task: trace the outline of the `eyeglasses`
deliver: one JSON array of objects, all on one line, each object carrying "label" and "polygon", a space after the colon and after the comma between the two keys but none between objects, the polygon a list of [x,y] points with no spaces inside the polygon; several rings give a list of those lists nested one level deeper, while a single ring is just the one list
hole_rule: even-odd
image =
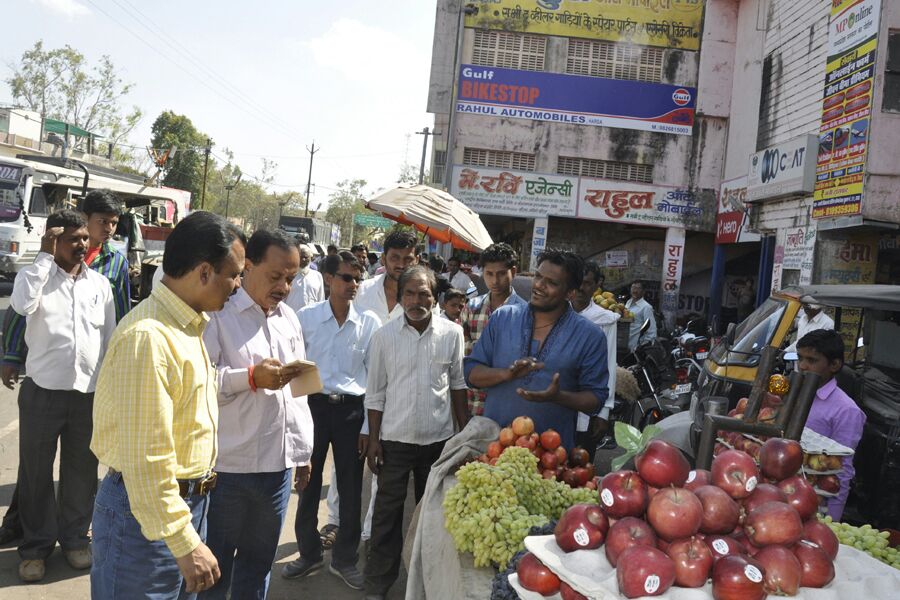
[{"label": "eyeglasses", "polygon": [[334,277],[338,277],[346,283],[354,282],[360,284],[363,278],[359,277],[355,277],[351,275],[344,273],[337,273]]}]

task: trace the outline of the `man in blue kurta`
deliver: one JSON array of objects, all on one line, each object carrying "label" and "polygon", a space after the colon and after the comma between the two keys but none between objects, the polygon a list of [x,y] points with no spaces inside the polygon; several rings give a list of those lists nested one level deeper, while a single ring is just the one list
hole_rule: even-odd
[{"label": "man in blue kurta", "polygon": [[483,415],[496,421],[501,427],[509,425],[516,416],[527,415],[533,419],[538,432],[551,428],[558,431],[566,448],[574,446],[577,412],[597,415],[609,398],[606,339],[602,331],[572,309],[569,298],[583,281],[583,260],[571,252],[548,250],[539,254],[530,303],[503,307],[495,311],[471,353],[464,361],[465,376],[469,385],[488,391]]}]

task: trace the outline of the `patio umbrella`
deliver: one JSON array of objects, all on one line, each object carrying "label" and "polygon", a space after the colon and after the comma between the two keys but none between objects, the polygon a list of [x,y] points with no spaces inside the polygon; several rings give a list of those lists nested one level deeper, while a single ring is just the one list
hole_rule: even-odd
[{"label": "patio umbrella", "polygon": [[402,184],[396,188],[379,195],[366,203],[368,208],[402,224],[410,225],[435,240],[450,244],[455,248],[480,252],[493,243],[490,236],[476,213],[448,193],[425,185]]}]

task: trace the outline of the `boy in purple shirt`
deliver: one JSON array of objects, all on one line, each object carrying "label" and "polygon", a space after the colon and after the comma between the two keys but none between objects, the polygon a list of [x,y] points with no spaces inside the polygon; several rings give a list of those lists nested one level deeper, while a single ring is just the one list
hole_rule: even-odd
[{"label": "boy in purple shirt", "polygon": [[[811,331],[797,342],[797,351],[799,356],[798,367],[800,371],[815,373],[820,376],[822,383],[816,394],[806,424],[812,430],[854,450],[861,439],[866,418],[864,413],[848,395],[838,387],[834,376],[844,365],[844,343],[837,331],[824,329]],[[855,474],[852,455],[842,459],[843,471],[839,474],[840,488],[838,495],[827,500],[827,513],[836,521],[840,520],[849,492],[849,485]]]}]

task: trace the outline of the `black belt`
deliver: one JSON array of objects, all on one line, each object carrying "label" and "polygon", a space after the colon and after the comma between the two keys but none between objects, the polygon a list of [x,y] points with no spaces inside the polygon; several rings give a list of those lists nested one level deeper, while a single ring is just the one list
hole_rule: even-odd
[{"label": "black belt", "polygon": [[[186,499],[191,496],[201,496],[209,494],[216,487],[217,479],[217,473],[213,471],[199,478],[186,480],[177,480],[179,487],[179,496]],[[111,476],[121,476],[120,472],[110,467],[108,473]]]},{"label": "black belt", "polygon": [[366,396],[362,395],[338,394],[310,394],[309,399],[325,401],[330,404],[337,404],[362,402]]}]

